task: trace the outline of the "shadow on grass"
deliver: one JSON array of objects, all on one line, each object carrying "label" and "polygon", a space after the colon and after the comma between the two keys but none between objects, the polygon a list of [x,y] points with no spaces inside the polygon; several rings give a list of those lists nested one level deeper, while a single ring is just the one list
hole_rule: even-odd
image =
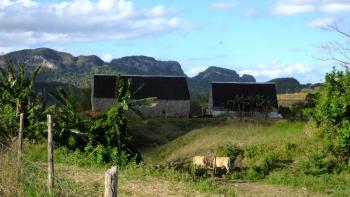
[{"label": "shadow on grass", "polygon": [[145,147],[156,146],[165,144],[183,135],[194,129],[198,129],[203,127],[219,125],[227,120],[224,118],[151,118],[143,120],[136,118],[131,118],[128,125],[129,132],[133,139],[136,148]]}]

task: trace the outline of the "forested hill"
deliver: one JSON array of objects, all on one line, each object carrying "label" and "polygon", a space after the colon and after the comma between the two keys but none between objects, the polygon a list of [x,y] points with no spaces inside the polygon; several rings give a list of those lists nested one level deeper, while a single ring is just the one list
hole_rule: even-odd
[{"label": "forested hill", "polygon": [[300,92],[302,89],[307,88],[312,88],[322,85],[320,84],[310,84],[312,83],[305,84],[301,84],[297,79],[293,78],[278,78],[267,81],[275,83],[276,87],[276,90],[278,94],[293,93]]},{"label": "forested hill", "polygon": [[[76,57],[68,53],[62,52],[47,48],[39,48],[37,49],[27,49],[13,52],[0,56],[0,65],[2,65],[6,59],[11,61],[16,65],[24,63],[28,70],[34,69],[37,65],[42,64],[44,68],[37,79],[41,83],[40,87],[45,87],[44,83],[56,84],[70,84],[80,88],[89,88],[93,74],[116,74],[155,75],[180,76],[186,76],[180,64],[175,61],[159,61],[152,57],[142,56],[131,56],[114,59],[107,63],[97,56],[93,55],[83,56],[81,55]],[[201,72],[197,75],[193,77],[187,77],[191,95],[202,94],[207,94],[209,86],[211,81],[234,82],[256,82],[253,76],[244,74],[240,76],[236,71],[224,68],[212,66]],[[268,81],[276,83],[276,88],[278,93],[287,93],[298,92],[304,88],[312,87],[312,84],[300,84],[295,78],[278,78]]]},{"label": "forested hill", "polygon": [[[38,82],[56,82],[66,84],[71,84],[80,88],[89,88],[92,74],[119,74],[153,75],[184,76],[186,75],[177,61],[159,61],[154,58],[145,56],[131,56],[114,59],[110,62],[106,62],[94,55],[76,57],[68,53],[62,52],[47,48],[40,48],[36,49],[27,49],[13,52],[0,56],[0,64],[3,64],[6,59],[11,61],[16,65],[24,63],[27,69],[34,69],[37,65],[42,64],[44,68],[38,78]],[[210,67],[193,78],[188,77],[189,88],[192,94],[203,93],[207,93],[210,81],[224,81],[247,82],[255,82],[255,77],[248,75],[243,75],[241,78],[236,71],[218,67]]]}]

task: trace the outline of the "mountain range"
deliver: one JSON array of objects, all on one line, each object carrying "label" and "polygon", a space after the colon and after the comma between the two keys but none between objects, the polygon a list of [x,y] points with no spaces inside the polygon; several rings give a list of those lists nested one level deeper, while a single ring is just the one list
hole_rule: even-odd
[{"label": "mountain range", "polygon": [[[3,65],[5,60],[10,60],[16,65],[25,64],[27,70],[32,70],[39,64],[43,65],[43,69],[38,77],[38,81],[42,83],[63,84],[71,84],[80,88],[88,88],[93,74],[119,74],[148,75],[186,76],[179,63],[175,61],[159,61],[152,57],[142,56],[131,56],[114,59],[107,63],[97,56],[93,55],[76,57],[68,53],[62,52],[47,48],[40,48],[36,49],[27,49],[13,52],[0,56],[0,65]],[[234,82],[257,82],[253,76],[244,74],[241,77],[236,71],[224,68],[212,66],[197,75],[193,77],[187,77],[190,91],[192,95],[204,93],[207,93],[211,81]],[[291,91],[298,91],[303,87],[298,81],[292,78],[279,78],[270,81],[276,83],[278,92],[283,92],[287,90]]]}]

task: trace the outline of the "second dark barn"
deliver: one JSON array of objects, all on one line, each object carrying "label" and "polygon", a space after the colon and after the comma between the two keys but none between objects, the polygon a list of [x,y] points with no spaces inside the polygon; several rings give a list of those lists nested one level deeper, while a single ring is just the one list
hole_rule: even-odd
[{"label": "second dark barn", "polygon": [[[237,96],[241,97],[242,101],[243,102],[250,97],[260,96],[267,100],[271,105],[272,109],[277,109],[278,105],[275,84],[273,83],[248,83],[226,82],[212,82],[209,92],[209,103],[208,101],[209,109],[209,113],[214,116],[216,116],[229,113],[233,114],[237,112],[235,109],[229,108],[228,109],[227,104],[230,100],[234,100]],[[276,110],[273,110],[269,113],[270,117],[277,116]],[[247,107],[243,110],[249,110]],[[253,109],[258,113],[257,109]]]},{"label": "second dark barn", "polygon": [[[148,107],[144,106],[139,108],[143,115],[151,117],[188,117],[190,113],[190,96],[185,76],[155,76],[133,75],[122,75],[121,78],[124,82],[130,79],[131,83],[130,91],[132,94],[132,99],[140,99],[152,97],[156,97],[156,106],[152,107]],[[117,76],[107,75],[94,75],[92,86],[92,97],[91,99],[93,111],[104,111],[115,102],[115,89]]]}]

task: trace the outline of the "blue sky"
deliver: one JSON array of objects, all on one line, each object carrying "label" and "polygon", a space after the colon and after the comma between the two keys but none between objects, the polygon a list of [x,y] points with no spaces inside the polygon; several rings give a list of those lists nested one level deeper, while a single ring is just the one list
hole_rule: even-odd
[{"label": "blue sky", "polygon": [[179,62],[187,75],[193,76],[210,66],[218,66],[233,69],[242,74],[252,74],[260,81],[264,81],[278,77],[294,77],[303,82],[319,82],[323,80],[324,74],[337,64],[333,62],[328,62],[317,60],[328,55],[321,47],[336,41],[344,44],[343,38],[338,34],[326,28],[331,25],[338,24],[341,28],[349,21],[350,7],[350,0],[212,0],[112,0],[0,0],[0,52],[5,53],[14,50],[26,48],[49,47],[79,55],[95,54],[107,61],[113,58],[132,55],[145,55],[154,57],[161,60],[174,60]]}]

